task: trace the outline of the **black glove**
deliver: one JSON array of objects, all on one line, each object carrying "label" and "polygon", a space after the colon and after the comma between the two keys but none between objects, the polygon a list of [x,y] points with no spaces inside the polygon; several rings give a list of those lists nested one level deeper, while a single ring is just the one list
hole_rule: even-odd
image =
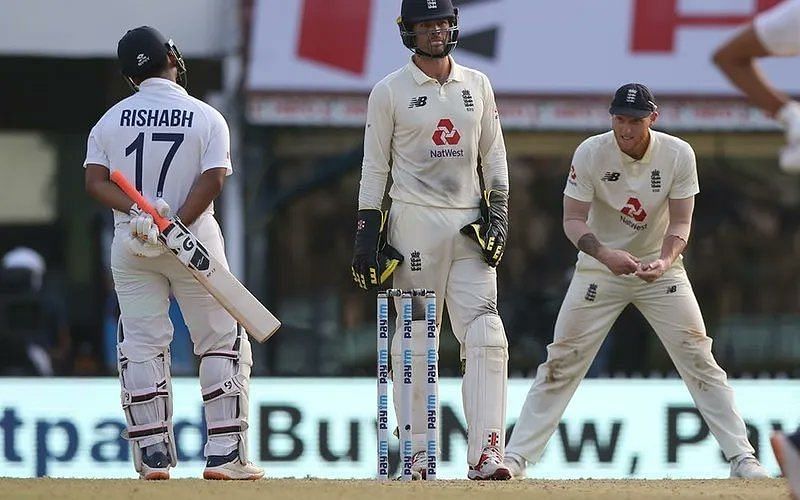
[{"label": "black glove", "polygon": [[386,213],[376,209],[358,210],[358,217],[354,247],[354,253],[351,266],[353,278],[357,285],[364,289],[374,288],[386,281],[395,269],[405,258],[395,249],[387,244],[385,227]]},{"label": "black glove", "polygon": [[490,267],[496,267],[502,258],[505,249],[508,227],[508,193],[503,191],[491,190],[485,192],[481,204],[481,218],[461,228],[461,233],[469,237],[478,243],[483,251],[484,257]]}]

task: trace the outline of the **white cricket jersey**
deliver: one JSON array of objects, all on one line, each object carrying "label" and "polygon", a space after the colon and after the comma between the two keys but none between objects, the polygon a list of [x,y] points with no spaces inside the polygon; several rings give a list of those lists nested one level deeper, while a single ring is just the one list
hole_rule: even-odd
[{"label": "white cricket jersey", "polygon": [[390,74],[374,86],[369,98],[359,201],[359,208],[380,208],[391,163],[392,185],[389,194],[392,199],[414,204],[447,208],[476,208],[480,202],[480,186],[477,171],[478,157],[481,161],[486,188],[508,190],[508,176],[505,147],[494,96],[489,80],[483,73],[456,64],[451,56],[451,72],[446,82],[441,84],[421,71],[412,60],[404,67]]},{"label": "white cricket jersey", "polygon": [[800,0],[787,0],[757,16],[754,20],[754,29],[760,41],[771,54],[779,56],[790,56],[800,54]]},{"label": "white cricket jersey", "polygon": [[[121,172],[150,202],[160,197],[168,203],[174,213],[182,206],[197,178],[205,171],[214,168],[224,168],[231,174],[229,129],[223,116],[211,106],[189,95],[184,88],[164,78],[149,78],[140,84],[139,91],[110,108],[92,129],[88,139],[85,164],[98,164]],[[115,222],[127,221],[128,215],[115,211]],[[203,213],[214,213],[212,203]]]},{"label": "white cricket jersey", "polygon": [[[564,194],[579,201],[591,203],[587,224],[602,244],[614,249],[624,249],[640,259],[658,259],[669,222],[668,200],[689,198],[697,194],[699,189],[694,151],[687,142],[662,132],[651,130],[651,141],[642,160],[634,160],[619,149],[612,131],[587,138],[575,151]],[[589,255],[579,251],[577,269],[607,269],[604,265]],[[675,262],[680,265],[680,258]]]}]

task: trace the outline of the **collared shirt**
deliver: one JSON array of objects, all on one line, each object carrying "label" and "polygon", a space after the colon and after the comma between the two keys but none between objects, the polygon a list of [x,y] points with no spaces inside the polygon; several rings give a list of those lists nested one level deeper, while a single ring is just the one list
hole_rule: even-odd
[{"label": "collared shirt", "polygon": [[359,203],[359,209],[381,207],[388,175],[391,169],[393,183],[389,193],[391,199],[420,205],[451,208],[474,208],[479,206],[481,194],[477,168],[479,156],[487,188],[508,190],[508,177],[505,147],[491,83],[484,73],[458,65],[450,56],[451,72],[444,85],[426,75],[412,60],[402,68],[390,74],[374,86],[369,98]]},{"label": "collared shirt", "polygon": [[[230,142],[228,125],[222,115],[211,106],[188,95],[184,88],[165,78],[149,78],[141,83],[139,91],[110,108],[92,129],[88,138],[85,164],[96,164],[120,171],[151,202],[160,197],[166,201],[174,213],[181,207],[198,177],[208,169],[224,167],[229,175],[232,171],[230,157]],[[127,215],[115,211],[115,222],[127,221]],[[204,212],[213,213],[213,202]]]},{"label": "collared shirt", "polygon": [[[694,151],[687,142],[662,132],[650,130],[650,144],[641,160],[636,160],[621,151],[612,131],[587,138],[575,151],[564,194],[579,201],[591,203],[587,224],[602,244],[614,249],[623,249],[635,256],[647,260],[658,258],[669,221],[669,199],[685,199],[698,194],[699,188]],[[599,261],[579,251],[578,269],[607,269]]]},{"label": "collared shirt", "polygon": [[800,0],[787,0],[757,16],[754,20],[754,29],[759,40],[770,53],[777,56],[791,56],[800,54]]}]

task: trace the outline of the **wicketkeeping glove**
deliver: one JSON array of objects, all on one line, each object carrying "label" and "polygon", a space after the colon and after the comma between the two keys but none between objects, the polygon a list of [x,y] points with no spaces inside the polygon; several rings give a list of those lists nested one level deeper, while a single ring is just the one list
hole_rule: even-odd
[{"label": "wicketkeeping glove", "polygon": [[505,250],[508,227],[508,192],[494,190],[485,191],[481,204],[481,217],[472,223],[461,228],[461,233],[469,237],[478,243],[483,251],[484,257],[489,266],[495,267],[499,264]]},{"label": "wicketkeeping glove", "polygon": [[364,289],[374,288],[385,282],[396,268],[404,259],[400,253],[386,242],[386,213],[376,209],[358,210],[358,217],[354,247],[354,253],[351,266],[353,278],[357,285]]}]

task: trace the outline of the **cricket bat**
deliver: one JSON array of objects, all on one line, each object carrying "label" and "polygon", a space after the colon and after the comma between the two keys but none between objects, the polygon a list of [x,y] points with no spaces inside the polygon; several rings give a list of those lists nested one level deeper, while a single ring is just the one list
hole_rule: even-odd
[{"label": "cricket bat", "polygon": [[158,214],[154,208],[130,183],[120,171],[112,171],[110,178],[140,209],[151,215],[160,232],[159,238],[176,259],[185,265],[202,286],[219,302],[254,339],[261,343],[269,339],[281,325],[280,321],[227,269],[209,253],[202,243],[178,218],[167,219]]}]

